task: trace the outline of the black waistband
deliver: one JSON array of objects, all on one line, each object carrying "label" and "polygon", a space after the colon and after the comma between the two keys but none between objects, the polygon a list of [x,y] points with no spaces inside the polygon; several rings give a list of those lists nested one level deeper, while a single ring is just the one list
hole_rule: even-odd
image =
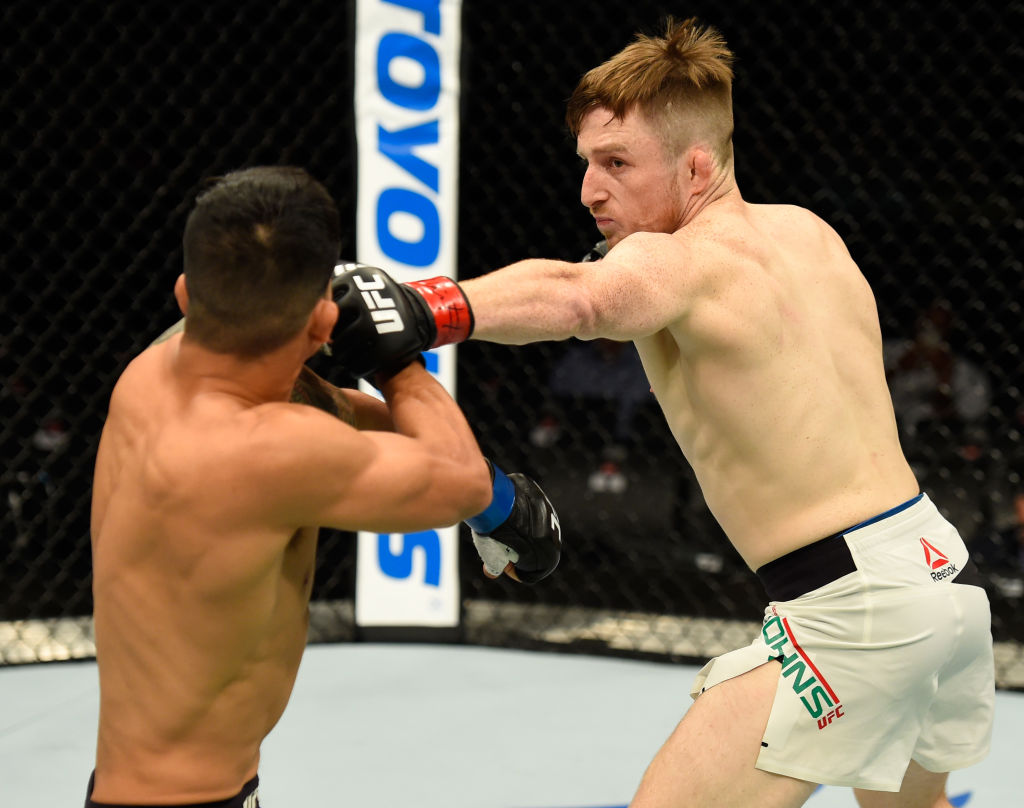
[{"label": "black waistband", "polygon": [[[856,571],[857,567],[845,538],[845,534],[904,509],[921,499],[921,495],[875,518],[859,524],[841,533],[834,534],[788,553],[762,566],[755,571],[764,586],[770,601],[788,601],[828,584],[843,576]],[[957,584],[983,587],[983,580],[969,557],[954,578]]]},{"label": "black waistband", "polygon": [[[244,785],[237,795],[226,800],[203,803],[195,803],[177,806],[163,806],[163,808],[245,808],[244,803],[257,789],[259,781],[258,776],[254,777]],[[98,803],[91,800],[95,779],[95,772],[93,772],[89,781],[85,808],[153,808],[153,806],[142,806],[123,804]],[[258,801],[254,804],[259,808]]]},{"label": "black waistband", "polygon": [[755,571],[762,582],[771,601],[788,601],[827,584],[858,569],[842,533],[837,533],[799,548],[764,565]]},{"label": "black waistband", "polygon": [[908,509],[923,499],[923,492],[919,492],[916,496],[896,506],[837,533],[797,549],[758,568],[756,573],[764,585],[770,600],[775,601],[791,600],[857,570],[856,565],[845,539],[845,534],[876,523]]}]

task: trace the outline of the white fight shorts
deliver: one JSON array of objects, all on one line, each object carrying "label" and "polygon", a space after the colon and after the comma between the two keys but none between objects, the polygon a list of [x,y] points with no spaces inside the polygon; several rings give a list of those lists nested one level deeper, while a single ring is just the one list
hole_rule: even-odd
[{"label": "white fight shorts", "polygon": [[770,661],[782,668],[756,768],[816,783],[897,792],[911,758],[933,773],[973,766],[989,752],[994,706],[994,672],[989,601],[982,587],[970,584],[969,554],[959,534],[924,494],[843,532],[794,551],[756,570],[771,598],[760,633],[750,645],[710,660],[697,676],[691,696]]}]

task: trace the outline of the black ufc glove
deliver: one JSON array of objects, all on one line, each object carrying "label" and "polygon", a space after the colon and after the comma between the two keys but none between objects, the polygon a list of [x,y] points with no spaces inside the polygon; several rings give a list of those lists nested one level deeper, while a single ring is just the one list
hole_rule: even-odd
[{"label": "black ufc glove", "polygon": [[457,283],[449,278],[441,277],[404,284],[397,283],[382,269],[361,264],[343,264],[336,267],[332,286],[334,299],[339,311],[338,321],[332,333],[331,353],[339,364],[355,376],[360,378],[377,375],[388,377],[419,357],[421,352],[438,346],[467,340],[472,332],[473,318],[470,307]]},{"label": "black ufc glove", "polygon": [[517,578],[524,583],[536,583],[550,574],[558,565],[561,553],[560,527],[557,515],[548,498],[537,483],[525,475],[518,473],[507,475],[491,463],[494,493],[491,505],[483,513],[465,521],[471,530],[475,546],[489,573],[496,576],[501,574],[509,561],[513,564]]}]

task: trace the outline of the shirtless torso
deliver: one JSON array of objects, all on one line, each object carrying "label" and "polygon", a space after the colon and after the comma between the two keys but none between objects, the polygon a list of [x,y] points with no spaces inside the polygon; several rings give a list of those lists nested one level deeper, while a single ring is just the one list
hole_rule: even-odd
[{"label": "shirtless torso", "polygon": [[809,211],[793,206],[749,204],[742,199],[730,172],[708,169],[709,158],[697,154],[709,179],[689,196],[681,191],[680,177],[666,169],[656,131],[635,111],[619,120],[600,108],[587,115],[578,138],[578,152],[589,163],[581,194],[612,248],[601,261],[577,264],[532,258],[462,284],[477,316],[475,339],[514,344],[571,337],[633,340],[673,435],[694,469],[708,506],[752,570],[790,551],[870,517],[918,494],[918,485],[901,451],[883,367],[880,329],[872,291],[836,232]]},{"label": "shirtless torso", "polygon": [[[256,773],[260,743],[284,711],[305,645],[308,601],[312,584],[316,529],[262,526],[252,500],[258,493],[232,481],[253,459],[245,434],[259,425],[248,407],[226,396],[154,396],[151,391],[168,389],[164,347],[145,352],[123,376],[113,397],[97,460],[93,506],[95,620],[98,654],[103,663],[97,770],[110,775],[99,777],[94,797],[103,803],[136,800],[148,792],[183,803],[226,798]],[[186,783],[187,793],[175,793]]]},{"label": "shirtless torso", "polygon": [[683,315],[667,327],[635,340],[643,364],[672,432],[695,471],[709,507],[748,565],[754,569],[796,548],[850,526],[917,495],[918,485],[901,449],[882,364],[881,338],[873,295],[838,236],[820,220],[800,207],[742,205],[665,238],[649,238],[668,254],[661,260],[676,261],[684,274],[688,255],[702,255],[701,268]]},{"label": "shirtless torso", "polygon": [[[261,743],[280,718],[290,697],[305,644],[319,524],[351,529],[360,524],[388,530],[387,522],[441,524],[477,510],[489,495],[486,468],[462,415],[452,428],[441,422],[457,413],[455,405],[417,365],[396,377],[420,408],[399,425],[413,436],[359,431],[320,411],[283,401],[264,401],[235,373],[223,371],[232,361],[183,344],[180,335],[148,349],[129,365],[114,390],[97,457],[92,512],[94,614],[101,694],[94,800],[103,803],[194,803],[227,799],[256,774]],[[375,398],[334,388],[340,414],[355,426],[390,429],[392,416]],[[429,430],[436,438],[418,441],[415,434]],[[297,514],[306,514],[313,524],[297,523]],[[449,499],[440,512],[430,501]]]}]

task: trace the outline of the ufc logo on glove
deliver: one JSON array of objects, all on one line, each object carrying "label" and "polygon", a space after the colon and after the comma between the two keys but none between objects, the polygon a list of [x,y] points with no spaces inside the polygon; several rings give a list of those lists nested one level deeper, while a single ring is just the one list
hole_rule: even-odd
[{"label": "ufc logo on glove", "polygon": [[402,331],[405,327],[400,314],[393,299],[382,294],[380,290],[384,289],[386,284],[380,275],[374,274],[371,280],[367,280],[357,275],[352,276],[353,282],[360,292],[366,307],[369,311],[379,334],[393,333]]}]

